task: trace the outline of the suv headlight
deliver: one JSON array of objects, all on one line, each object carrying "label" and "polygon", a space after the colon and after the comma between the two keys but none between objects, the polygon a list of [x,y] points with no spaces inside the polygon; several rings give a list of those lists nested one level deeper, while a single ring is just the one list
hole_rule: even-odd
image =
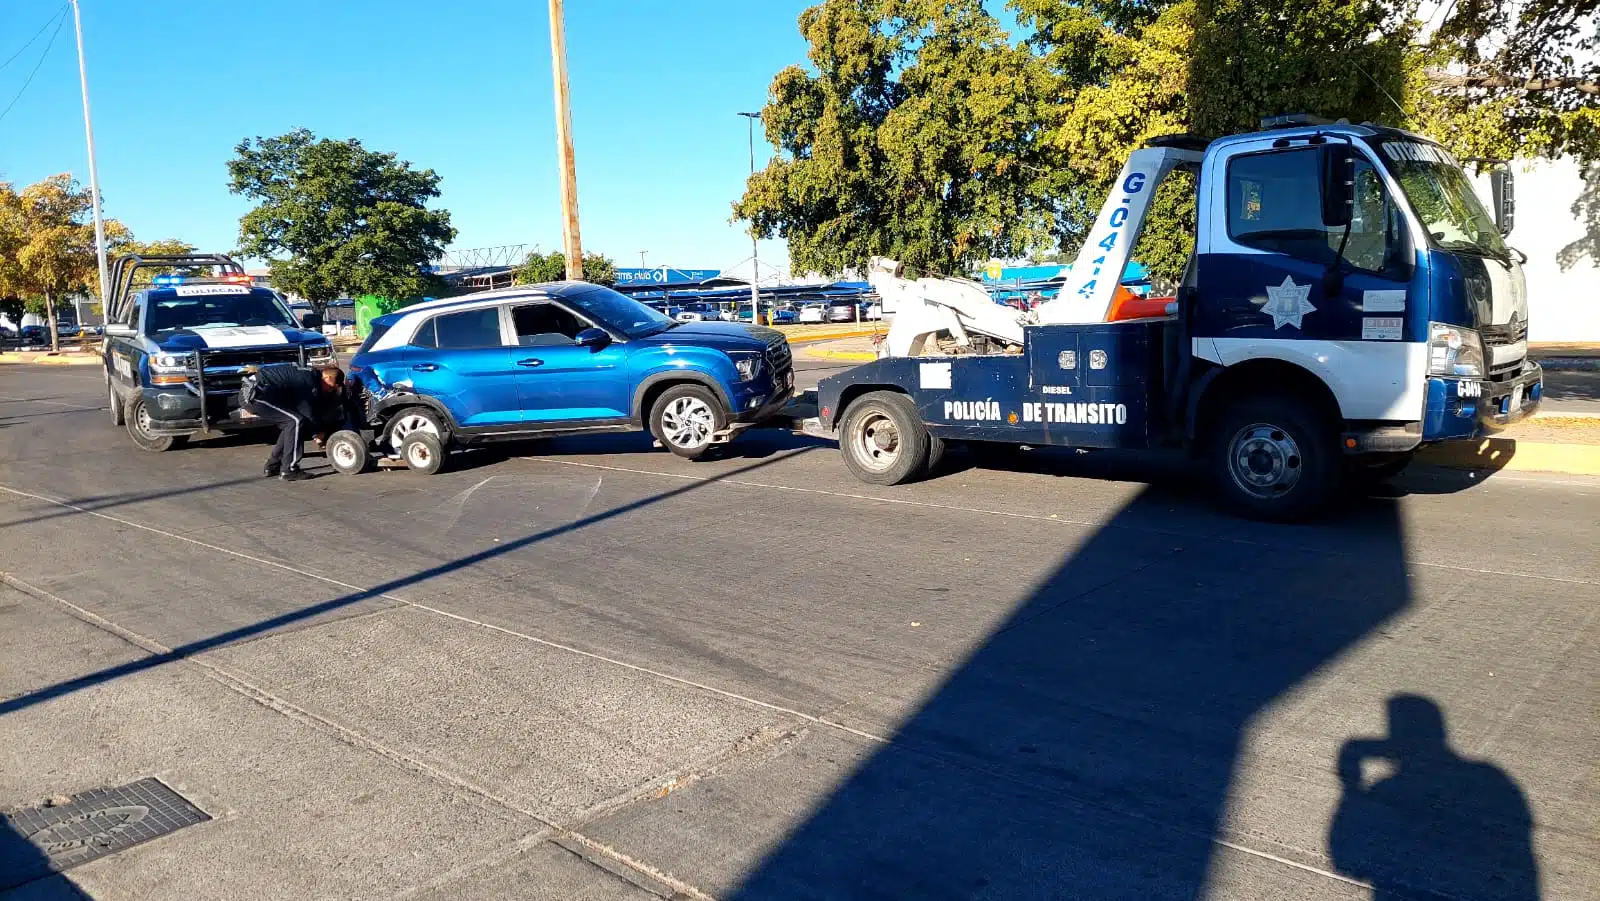
[{"label": "suv headlight", "polygon": [[758,353],[730,353],[729,355],[740,375],[742,381],[752,381],[760,374],[762,363],[762,356]]},{"label": "suv headlight", "polygon": [[1447,377],[1482,377],[1485,372],[1483,347],[1480,334],[1475,330],[1447,324],[1432,322],[1429,326],[1429,375]]},{"label": "suv headlight", "polygon": [[306,350],[307,363],[314,366],[330,364],[334,362],[334,354],[331,344],[324,343],[319,345],[307,345]]}]

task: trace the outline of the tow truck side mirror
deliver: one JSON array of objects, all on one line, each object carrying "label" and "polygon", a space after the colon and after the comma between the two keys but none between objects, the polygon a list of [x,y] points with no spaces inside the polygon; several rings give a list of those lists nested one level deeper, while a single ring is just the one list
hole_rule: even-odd
[{"label": "tow truck side mirror", "polygon": [[1321,146],[1319,153],[1321,216],[1324,227],[1343,228],[1352,223],[1355,196],[1354,169],[1357,156],[1352,146],[1345,143],[1329,143]]},{"label": "tow truck side mirror", "polygon": [[1507,168],[1497,168],[1490,172],[1490,183],[1496,224],[1501,235],[1508,236],[1514,227],[1515,199],[1513,173]]}]

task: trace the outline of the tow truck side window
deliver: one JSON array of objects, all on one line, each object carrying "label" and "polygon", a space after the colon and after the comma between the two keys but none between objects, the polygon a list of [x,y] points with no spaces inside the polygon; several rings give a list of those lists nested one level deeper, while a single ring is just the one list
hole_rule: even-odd
[{"label": "tow truck side window", "polygon": [[[1308,147],[1239,156],[1228,164],[1228,233],[1237,243],[1324,264],[1333,263],[1344,235],[1344,229],[1322,225],[1318,186],[1320,182],[1317,149]],[[1373,272],[1383,272],[1400,243],[1398,239],[1403,222],[1389,197],[1379,173],[1363,157],[1355,165],[1355,206],[1344,259],[1355,268]]]}]

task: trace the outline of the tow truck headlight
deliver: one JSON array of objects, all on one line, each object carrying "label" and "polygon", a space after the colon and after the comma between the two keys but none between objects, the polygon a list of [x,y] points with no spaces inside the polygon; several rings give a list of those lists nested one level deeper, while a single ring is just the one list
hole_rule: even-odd
[{"label": "tow truck headlight", "polygon": [[314,366],[327,365],[334,362],[334,354],[331,344],[324,343],[319,345],[308,345],[306,351],[308,364]]},{"label": "tow truck headlight", "polygon": [[753,381],[761,372],[762,358],[760,354],[748,353],[735,353],[729,355],[740,375],[741,381]]},{"label": "tow truck headlight", "polygon": [[1429,325],[1429,376],[1482,378],[1485,371],[1483,350],[1481,336],[1476,330],[1435,322]]}]

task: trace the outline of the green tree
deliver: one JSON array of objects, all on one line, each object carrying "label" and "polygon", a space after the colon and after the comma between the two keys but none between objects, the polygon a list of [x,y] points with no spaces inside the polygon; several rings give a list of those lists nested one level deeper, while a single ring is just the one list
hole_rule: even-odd
[{"label": "green tree", "polygon": [[[530,252],[514,276],[515,285],[536,284],[560,281],[566,279],[566,262],[563,252],[543,254],[536,250]],[[594,284],[613,286],[616,281],[616,267],[612,258],[596,253],[585,253],[583,257],[584,280]]]},{"label": "green tree", "polygon": [[[91,197],[68,173],[48,178],[17,192],[8,184],[0,183],[0,297],[22,298],[26,309],[47,319],[53,350],[58,350],[56,303],[74,293],[93,293],[98,283],[98,267]],[[108,245],[127,241],[130,233],[116,220],[104,221]]]},{"label": "green tree", "polygon": [[[896,256],[925,271],[963,271],[982,258],[1076,250],[1127,155],[1157,136],[1186,133],[1212,138],[1255,128],[1264,116],[1296,111],[1407,128],[1439,139],[1464,159],[1564,154],[1600,165],[1600,37],[1595,24],[1600,0],[1474,0],[1431,7],[1433,31],[1420,21],[1418,0],[1008,0],[1023,39],[1015,43],[976,0],[822,0],[799,18],[811,66],[792,66],[775,76],[762,120],[778,153],[765,171],[755,174],[733,211],[765,237],[785,237],[795,266],[830,272],[859,265],[872,255]],[[1195,220],[1192,180],[1180,174],[1157,195],[1135,255],[1163,279],[1177,279],[1191,251]]]},{"label": "green tree", "polygon": [[780,154],[766,169],[753,177],[733,212],[764,237],[783,236],[795,268],[832,272],[865,265],[872,255],[891,256],[923,272],[964,273],[982,259],[1020,255],[1047,241],[1051,219],[1031,146],[1043,82],[1028,52],[1010,42],[1005,29],[977,0],[826,0],[801,14],[799,28],[810,44],[810,70],[794,65],[776,76],[762,122]]},{"label": "green tree", "polygon": [[447,211],[428,209],[427,202],[439,196],[440,177],[431,169],[418,170],[395,154],[366,150],[359,140],[318,139],[310,130],[299,129],[280,136],[241,141],[228,165],[231,190],[260,203],[240,220],[240,254],[268,260],[274,285],[305,298],[320,310],[340,296],[368,294],[390,297],[405,297],[430,293],[436,283],[424,268],[441,255],[456,233]]}]

